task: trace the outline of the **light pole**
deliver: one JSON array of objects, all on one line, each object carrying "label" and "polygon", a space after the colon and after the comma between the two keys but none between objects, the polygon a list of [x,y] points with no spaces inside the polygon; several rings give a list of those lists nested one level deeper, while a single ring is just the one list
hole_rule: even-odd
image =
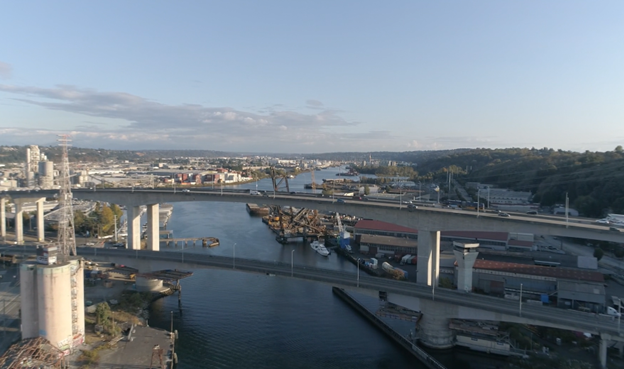
[{"label": "light pole", "polygon": [[233,248],[233,269],[235,269],[235,249],[236,243],[234,243]]},{"label": "light pole", "polygon": [[114,242],[116,243],[118,242],[117,229],[117,217],[115,213],[114,218]]},{"label": "light pole", "polygon": [[291,254],[291,277],[293,277],[294,273],[294,251],[296,250],[292,249]]},{"label": "light pole", "polygon": [[521,282],[520,287],[519,304],[519,316],[522,316],[522,299],[523,285]]},{"label": "light pole", "polygon": [[620,333],[620,327],[621,317],[621,313],[622,299],[618,298],[614,298],[615,302],[617,302],[618,306],[618,333]]},{"label": "light pole", "polygon": [[480,189],[478,189],[478,193],[477,206],[477,217],[479,217],[480,203]]},{"label": "light pole", "polygon": [[357,258],[357,286],[359,289],[359,283],[360,267],[360,258]]},{"label": "light pole", "polygon": [[566,228],[568,228],[568,220],[569,214],[568,210],[569,202],[568,192],[566,192],[565,201],[566,224]]}]

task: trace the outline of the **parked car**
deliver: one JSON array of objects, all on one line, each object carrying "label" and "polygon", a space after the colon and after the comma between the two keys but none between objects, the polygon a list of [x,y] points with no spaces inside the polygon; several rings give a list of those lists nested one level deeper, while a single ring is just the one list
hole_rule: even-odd
[{"label": "parked car", "polygon": [[337,199],[337,203],[345,203],[344,199]]}]

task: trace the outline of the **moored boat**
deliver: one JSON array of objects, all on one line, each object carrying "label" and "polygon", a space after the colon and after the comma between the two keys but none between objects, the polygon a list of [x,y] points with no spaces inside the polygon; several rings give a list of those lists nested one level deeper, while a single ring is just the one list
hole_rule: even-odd
[{"label": "moored boat", "polygon": [[323,256],[327,256],[331,253],[330,252],[325,246],[324,243],[320,242],[317,239],[310,244],[311,248],[315,250],[318,253]]}]

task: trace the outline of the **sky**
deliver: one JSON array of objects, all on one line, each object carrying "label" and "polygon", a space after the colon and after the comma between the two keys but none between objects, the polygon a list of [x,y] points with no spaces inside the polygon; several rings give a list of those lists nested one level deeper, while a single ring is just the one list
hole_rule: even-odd
[{"label": "sky", "polygon": [[328,0],[128,1],[53,1],[4,1],[0,6],[0,145],[56,145],[58,134],[70,134],[75,147],[140,150],[157,149],[197,149],[248,152],[297,153],[404,151],[473,148],[545,147],[573,151],[609,151],[624,143],[624,1],[525,0],[521,1]]}]

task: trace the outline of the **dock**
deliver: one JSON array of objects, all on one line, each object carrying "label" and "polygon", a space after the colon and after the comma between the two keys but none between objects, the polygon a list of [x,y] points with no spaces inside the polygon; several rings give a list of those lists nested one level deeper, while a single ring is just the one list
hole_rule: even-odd
[{"label": "dock", "polygon": [[177,360],[177,356],[174,351],[175,335],[167,331],[150,327],[133,326],[127,336],[116,343],[117,348],[110,351],[103,352],[100,357],[99,363],[99,367],[112,368],[173,368]]},{"label": "dock", "polygon": [[349,295],[342,289],[337,287],[332,287],[332,292],[359,313],[387,336],[416,358],[429,369],[445,369],[447,368],[407,338],[400,335],[374,314],[370,312]]}]

